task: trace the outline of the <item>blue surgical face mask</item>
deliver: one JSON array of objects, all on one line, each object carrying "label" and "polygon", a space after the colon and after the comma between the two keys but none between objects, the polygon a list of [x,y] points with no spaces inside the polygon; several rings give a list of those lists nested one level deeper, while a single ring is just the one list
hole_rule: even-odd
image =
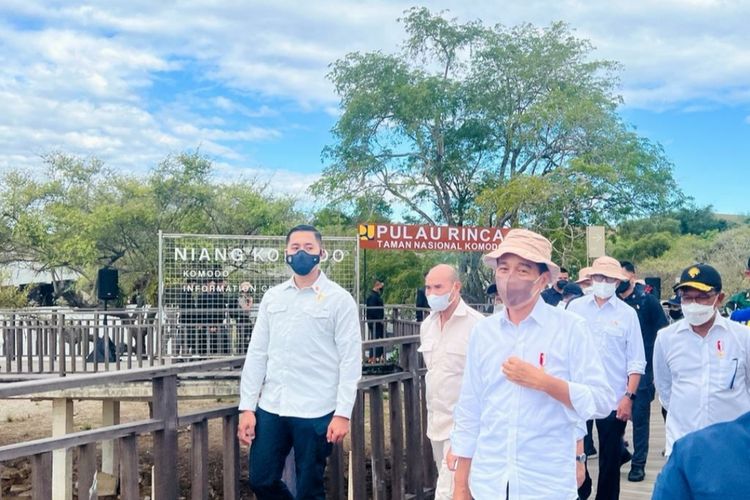
[{"label": "blue surgical face mask", "polygon": [[286,256],[286,262],[298,276],[307,276],[320,261],[320,254],[315,255],[310,254],[303,250],[300,250],[295,253]]}]

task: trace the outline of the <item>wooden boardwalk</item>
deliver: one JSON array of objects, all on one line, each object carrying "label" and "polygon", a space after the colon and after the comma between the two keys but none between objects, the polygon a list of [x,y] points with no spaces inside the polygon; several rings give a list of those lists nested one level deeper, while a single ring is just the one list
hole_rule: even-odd
[{"label": "wooden boardwalk", "polygon": [[[665,458],[661,454],[663,450],[665,441],[665,429],[658,398],[651,404],[650,439],[649,453],[647,459],[645,480],[641,482],[631,482],[626,479],[630,468],[630,462],[621,468],[621,485],[620,500],[645,500],[651,498],[655,481],[665,462]],[[594,489],[590,498],[594,500],[596,483],[598,476],[598,460],[595,456],[589,463],[589,472],[592,477]],[[626,439],[630,444],[629,449],[632,453],[632,422],[629,422],[626,431]],[[597,440],[595,435],[595,445]]]}]

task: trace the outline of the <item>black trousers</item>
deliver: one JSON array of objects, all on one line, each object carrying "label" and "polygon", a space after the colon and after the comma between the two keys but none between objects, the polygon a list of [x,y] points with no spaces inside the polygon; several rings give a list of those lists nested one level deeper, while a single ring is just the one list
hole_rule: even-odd
[{"label": "black trousers", "polygon": [[[333,413],[317,418],[282,417],[258,408],[256,412],[256,433],[250,449],[249,466],[250,486],[258,500],[325,500],[324,476],[327,458],[332,450],[332,445],[326,441],[327,429]],[[294,451],[297,496],[293,497],[289,490],[281,479],[286,459],[292,447]]]},{"label": "black trousers", "polygon": [[596,500],[618,500],[620,489],[620,473],[622,450],[622,444],[626,423],[616,418],[614,410],[610,415],[603,419],[595,420],[599,439],[599,474],[597,484]]},{"label": "black trousers", "polygon": [[[384,320],[375,320],[368,323],[369,331],[370,329],[371,339],[382,339],[385,337],[384,332]],[[383,357],[384,350],[382,347],[377,347],[373,349],[373,357],[378,358]]]},{"label": "black trousers", "polygon": [[651,404],[655,395],[655,388],[652,382],[647,379],[645,384],[642,377],[637,393],[637,397],[633,402],[632,414],[633,432],[633,444],[634,450],[632,458],[632,466],[645,467],[649,449],[650,423]]}]

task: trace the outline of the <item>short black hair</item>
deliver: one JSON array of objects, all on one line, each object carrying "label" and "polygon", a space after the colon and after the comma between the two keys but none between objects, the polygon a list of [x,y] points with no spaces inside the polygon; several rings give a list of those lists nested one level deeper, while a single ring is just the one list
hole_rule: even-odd
[{"label": "short black hair", "polygon": [[564,267],[560,267],[560,273],[569,273],[569,271]]},{"label": "short black hair", "polygon": [[290,229],[286,236],[286,244],[288,244],[290,240],[291,235],[296,232],[312,232],[317,240],[318,244],[322,246],[322,236],[320,232],[312,225],[306,224],[300,224]]},{"label": "short black hair", "polygon": [[635,273],[636,272],[636,268],[634,264],[633,263],[629,261],[624,260],[619,262],[622,268],[626,271],[631,273]]},{"label": "short black hair", "polygon": [[747,269],[750,269],[750,259],[749,257],[747,264]]},{"label": "short black hair", "polygon": [[542,274],[545,272],[549,271],[549,268],[546,263],[536,263],[540,274]]}]

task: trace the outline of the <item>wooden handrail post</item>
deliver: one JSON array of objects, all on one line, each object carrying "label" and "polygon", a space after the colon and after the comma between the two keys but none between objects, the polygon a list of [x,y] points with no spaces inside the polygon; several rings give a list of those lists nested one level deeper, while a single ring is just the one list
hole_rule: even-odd
[{"label": "wooden handrail post", "polygon": [[223,486],[224,494],[223,498],[231,500],[239,499],[239,442],[237,438],[238,414],[235,414],[223,417],[223,439],[224,443],[223,460]]},{"label": "wooden handrail post", "polygon": [[32,458],[32,496],[33,500],[51,500],[52,496],[52,454],[48,452],[35,455]]},{"label": "wooden handrail post", "polygon": [[156,498],[160,500],[175,500],[178,495],[178,481],[176,481],[174,468],[177,463],[177,422],[178,418],[177,407],[177,379],[176,374],[162,377],[153,378],[153,397],[152,401],[153,418],[164,421],[164,429],[154,433],[154,487]]}]

